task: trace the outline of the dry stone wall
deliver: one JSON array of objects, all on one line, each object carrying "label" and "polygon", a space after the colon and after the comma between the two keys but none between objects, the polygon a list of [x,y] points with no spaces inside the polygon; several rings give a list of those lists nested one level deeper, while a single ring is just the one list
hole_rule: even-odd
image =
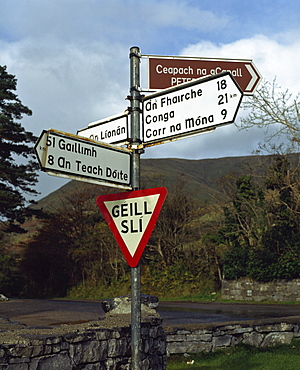
[{"label": "dry stone wall", "polygon": [[257,323],[250,322],[248,323],[232,323],[224,325],[203,325],[197,328],[188,325],[182,328],[170,328],[166,330],[167,352],[168,355],[177,354],[204,352],[211,352],[220,349],[237,345],[241,343],[259,347],[265,347],[277,344],[289,344],[293,338],[300,338],[299,326],[299,320],[292,319],[287,319],[286,321],[277,323],[273,321]]},{"label": "dry stone wall", "polygon": [[290,281],[284,280],[278,280],[264,283],[260,283],[247,278],[229,281],[223,280],[221,290],[223,299],[236,300],[255,301],[259,302],[260,301],[295,302],[300,302],[300,279],[295,279]]},{"label": "dry stone wall", "polygon": [[[131,370],[131,331],[130,324],[131,318],[129,314],[107,315],[104,320],[75,325],[62,325],[58,327],[42,327],[28,328],[22,324],[0,318],[0,370],[115,370]],[[186,324],[179,327],[163,327],[161,318],[157,315],[142,316],[141,329],[142,342],[140,370],[166,370],[167,355],[203,352],[209,352],[237,345],[241,343],[261,347],[270,346],[276,344],[289,344],[293,338],[300,338],[300,317],[226,323],[222,324]]]},{"label": "dry stone wall", "polygon": [[[0,370],[71,370],[75,369],[92,370],[129,370],[131,366],[130,327],[128,318],[124,319],[121,314],[118,318],[85,324],[77,325],[65,325],[55,328],[27,328],[16,323],[10,329],[0,324]],[[261,347],[270,346],[276,344],[289,344],[293,338],[300,338],[300,318],[287,318],[277,322],[273,320],[263,320],[256,323],[252,321],[219,325],[213,324],[187,324],[181,327],[170,327],[162,328],[160,318],[155,317],[142,320],[141,335],[142,333],[141,370],[162,370],[166,368],[166,355],[203,352],[209,352],[237,345],[241,343]]]},{"label": "dry stone wall", "polygon": [[[131,366],[131,338],[130,315],[119,315],[101,321],[78,325],[65,325],[54,328],[28,328],[17,325],[8,329],[0,330],[0,370],[97,370],[123,370],[129,370]],[[141,351],[141,370],[160,370],[166,368],[166,341],[160,318],[156,317],[143,318],[141,325],[142,346]]]}]

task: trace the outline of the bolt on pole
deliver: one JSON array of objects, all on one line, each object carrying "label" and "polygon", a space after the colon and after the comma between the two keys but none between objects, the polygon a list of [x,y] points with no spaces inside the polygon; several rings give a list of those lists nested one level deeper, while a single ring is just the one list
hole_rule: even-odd
[{"label": "bolt on pole", "polygon": [[[132,157],[132,164],[131,168],[132,174],[131,178],[132,180],[132,190],[139,190],[140,186],[140,157],[141,151],[138,146],[141,144],[140,133],[140,115],[141,111],[140,106],[140,101],[141,97],[140,90],[140,50],[137,46],[130,49],[130,90],[131,112],[131,131],[132,141],[131,146],[133,150]],[[131,268],[131,339],[132,361],[132,370],[140,370],[141,330],[141,289],[140,285],[141,281],[140,276],[140,264],[136,267]]]}]

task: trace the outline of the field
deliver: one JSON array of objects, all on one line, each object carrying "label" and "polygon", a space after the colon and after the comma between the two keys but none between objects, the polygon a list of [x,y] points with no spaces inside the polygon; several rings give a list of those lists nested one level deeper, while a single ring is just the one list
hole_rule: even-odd
[{"label": "field", "polygon": [[204,353],[185,355],[176,355],[168,357],[167,370],[199,369],[204,370],[208,369],[221,370],[248,370],[252,369],[267,370],[293,370],[300,369],[300,340],[294,339],[290,345],[283,345],[265,348],[257,348],[249,346],[240,345],[236,347],[232,347],[212,353]]}]

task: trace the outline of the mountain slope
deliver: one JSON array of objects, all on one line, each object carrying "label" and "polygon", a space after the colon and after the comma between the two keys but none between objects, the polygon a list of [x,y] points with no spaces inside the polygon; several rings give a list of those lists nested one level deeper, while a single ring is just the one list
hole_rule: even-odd
[{"label": "mountain slope", "polygon": [[[233,173],[236,175],[240,175],[244,173],[249,173],[249,167],[257,175],[265,170],[276,156],[271,155],[267,156],[254,156],[232,157],[213,159],[191,160],[171,158],[161,159],[141,159],[141,187],[148,188],[162,186],[170,187],[178,178],[182,178],[185,182],[187,190],[197,198],[202,201],[206,200],[211,201],[220,193],[220,189],[219,182],[223,176]],[[76,181],[71,181],[42,199],[37,204],[34,208],[42,208],[46,210],[58,208],[61,201],[62,195],[70,194],[76,189],[83,187],[92,189],[100,194],[120,192],[122,190]],[[299,157],[298,153],[290,157],[291,162],[297,161]]]}]

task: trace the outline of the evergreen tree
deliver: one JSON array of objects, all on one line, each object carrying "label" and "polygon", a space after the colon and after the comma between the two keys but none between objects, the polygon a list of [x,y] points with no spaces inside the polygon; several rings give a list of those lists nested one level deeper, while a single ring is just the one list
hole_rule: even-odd
[{"label": "evergreen tree", "polygon": [[7,230],[12,231],[18,230],[17,223],[22,223],[26,214],[25,207],[27,204],[26,195],[38,194],[33,187],[37,181],[37,164],[33,159],[33,154],[32,145],[36,139],[31,132],[26,131],[19,122],[24,115],[31,115],[32,111],[26,106],[25,107],[14,92],[16,91],[17,81],[14,75],[10,74],[6,71],[6,66],[0,66],[0,221],[8,221],[9,226]]},{"label": "evergreen tree", "polygon": [[300,278],[300,240],[299,236],[300,220],[300,189],[299,172],[297,167],[292,169],[286,157],[281,156],[274,159],[274,163],[268,169],[262,181],[256,181],[249,175],[244,175],[237,179],[235,193],[231,195],[231,199],[224,209],[224,225],[217,230],[216,234],[205,238],[204,242],[226,245],[222,258],[224,279],[235,279],[246,276],[259,281],[270,281],[274,279],[289,279]]}]

